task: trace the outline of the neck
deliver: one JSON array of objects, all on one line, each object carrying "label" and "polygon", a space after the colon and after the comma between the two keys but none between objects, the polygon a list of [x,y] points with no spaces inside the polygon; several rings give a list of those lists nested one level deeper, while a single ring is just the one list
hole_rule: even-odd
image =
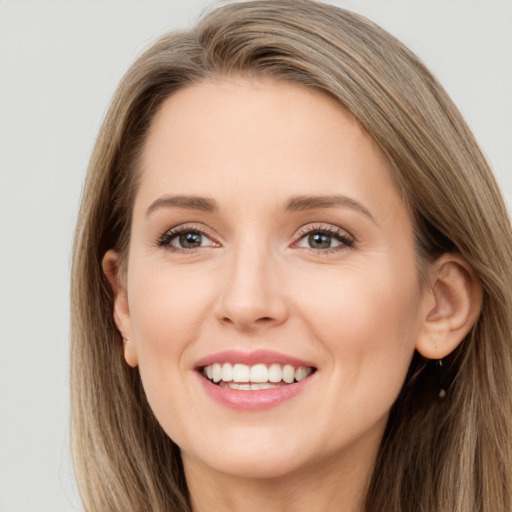
[{"label": "neck", "polygon": [[235,476],[219,472],[184,454],[183,458],[186,476],[193,512],[259,512],[263,510],[267,512],[329,512],[336,510],[347,512],[364,512],[364,500],[376,456],[376,451],[364,458],[359,451],[357,458],[347,454],[340,458],[339,454],[330,461],[324,459],[316,464],[312,463],[305,469],[298,469],[286,475],[272,478],[252,478]]}]

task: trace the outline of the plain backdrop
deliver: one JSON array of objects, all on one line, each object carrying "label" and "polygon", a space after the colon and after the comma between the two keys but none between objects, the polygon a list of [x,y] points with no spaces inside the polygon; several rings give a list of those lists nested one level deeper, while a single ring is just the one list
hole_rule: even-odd
[{"label": "plain backdrop", "polygon": [[[190,26],[210,2],[203,0],[158,1],[154,0],[0,0],[0,512],[52,512],[81,510],[69,456],[68,419],[69,272],[72,236],[85,172],[94,141],[115,87],[128,66],[157,36],[169,30]],[[418,53],[440,79],[465,116],[495,170],[510,205],[512,198],[512,0],[350,0],[330,2],[360,12],[383,26]]]}]

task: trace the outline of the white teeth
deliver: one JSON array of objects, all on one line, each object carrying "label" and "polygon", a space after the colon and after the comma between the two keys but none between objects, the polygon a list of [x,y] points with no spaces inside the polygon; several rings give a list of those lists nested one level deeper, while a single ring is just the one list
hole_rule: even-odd
[{"label": "white teeth", "polygon": [[239,390],[255,390],[270,389],[280,387],[273,384],[267,382],[265,383],[259,383],[243,384],[232,382],[224,382],[222,381],[218,384],[222,387]]},{"label": "white teeth", "polygon": [[215,362],[212,366],[212,375],[213,381],[217,383],[218,382],[222,379],[222,368],[220,364],[216,363]]},{"label": "white teeth", "polygon": [[268,381],[268,371],[267,367],[263,364],[258,364],[251,367],[250,370],[250,382],[255,383],[263,383]]},{"label": "white teeth", "polygon": [[233,381],[236,382],[249,382],[250,380],[250,367],[244,364],[235,364],[233,367]]},{"label": "white teeth", "polygon": [[302,380],[307,377],[310,373],[310,369],[309,369],[305,367],[300,367],[295,370],[295,380],[298,382]]},{"label": "white teeth", "polygon": [[282,379],[282,370],[280,365],[275,363],[271,364],[268,370],[268,380],[271,382],[276,383],[281,381]]},{"label": "white teeth", "polygon": [[228,382],[232,380],[233,380],[233,367],[230,363],[226,363],[222,365],[222,381]]},{"label": "white teeth", "polygon": [[276,363],[271,364],[269,367],[262,363],[251,366],[238,363],[233,365],[229,363],[220,364],[215,362],[214,364],[203,367],[203,373],[208,379],[225,387],[247,390],[252,389],[266,389],[276,387],[273,384],[283,383],[290,384],[295,381],[299,382],[309,376],[313,372],[312,368],[306,367],[299,367],[295,368],[289,364],[282,366]]},{"label": "white teeth", "polygon": [[283,369],[283,378],[284,382],[288,383],[292,383],[294,381],[295,375],[295,370],[293,366],[289,365],[285,365]]},{"label": "white teeth", "polygon": [[276,387],[278,387],[268,382],[264,382],[266,383],[257,383],[251,384],[251,388],[252,390],[271,389]]}]

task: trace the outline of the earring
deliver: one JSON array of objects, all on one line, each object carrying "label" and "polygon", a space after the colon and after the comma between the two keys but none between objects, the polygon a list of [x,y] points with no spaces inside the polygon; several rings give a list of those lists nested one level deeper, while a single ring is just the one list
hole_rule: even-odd
[{"label": "earring", "polygon": [[438,386],[439,390],[438,394],[438,398],[442,400],[446,397],[447,392],[445,388],[446,388],[446,386],[444,382],[445,381],[445,377],[443,367],[443,359],[438,359],[436,362],[436,367],[438,374]]},{"label": "earring", "polygon": [[129,337],[123,337],[123,346],[126,346],[129,342],[130,341]]},{"label": "earring", "polygon": [[[436,360],[435,365],[437,372],[438,390],[439,388],[438,398],[442,400],[446,397],[447,392],[446,387],[443,383],[444,379],[443,358]],[[433,344],[433,349],[437,349],[438,334],[436,335]]]}]

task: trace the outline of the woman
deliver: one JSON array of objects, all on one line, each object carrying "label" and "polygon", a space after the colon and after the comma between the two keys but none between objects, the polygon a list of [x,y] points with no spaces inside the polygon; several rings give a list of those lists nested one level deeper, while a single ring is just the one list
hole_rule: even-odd
[{"label": "woman", "polygon": [[137,60],[120,84],[92,155],[77,231],[73,269],[72,426],[75,463],[85,510],[199,510],[506,511],[512,507],[511,390],[511,234],[507,212],[491,171],[456,108],[424,66],[399,42],[364,18],[331,6],[305,1],[279,0],[230,4],[211,13],[193,30],[165,36]]}]

